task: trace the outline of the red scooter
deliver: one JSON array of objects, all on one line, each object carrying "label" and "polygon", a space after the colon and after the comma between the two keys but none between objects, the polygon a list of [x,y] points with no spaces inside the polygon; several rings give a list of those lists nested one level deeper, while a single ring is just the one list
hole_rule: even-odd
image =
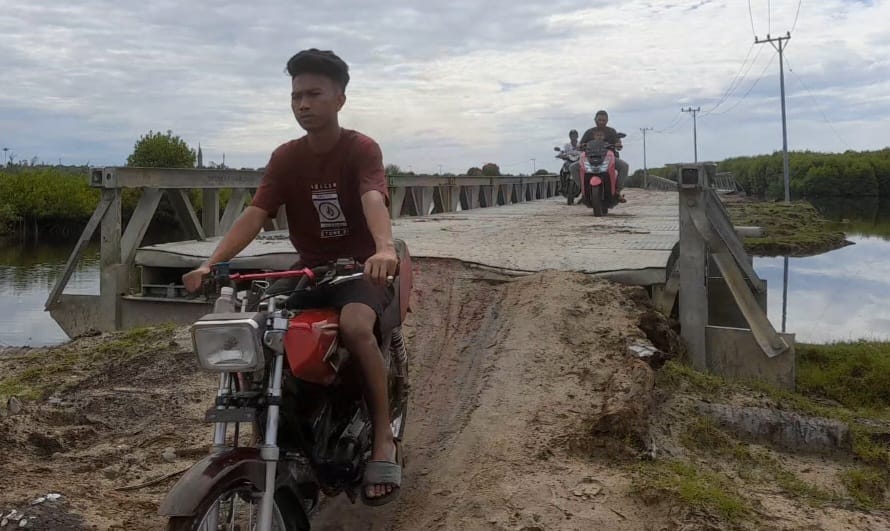
[{"label": "red scooter", "polygon": [[[601,139],[596,139],[588,141],[581,153],[580,165],[584,172],[582,180],[582,202],[593,209],[593,215],[598,217],[606,215],[610,209],[622,202],[618,185],[618,174],[616,164],[616,145],[608,143]],[[625,133],[619,133],[618,138],[625,138]]]}]

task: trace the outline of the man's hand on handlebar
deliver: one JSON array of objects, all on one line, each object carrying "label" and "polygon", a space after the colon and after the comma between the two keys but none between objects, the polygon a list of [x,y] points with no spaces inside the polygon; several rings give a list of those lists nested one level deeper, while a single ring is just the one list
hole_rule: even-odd
[{"label": "man's hand on handlebar", "polygon": [[364,267],[365,278],[375,285],[385,285],[392,280],[397,270],[399,261],[395,249],[391,247],[378,252],[366,260]]},{"label": "man's hand on handlebar", "polygon": [[196,292],[202,285],[204,278],[211,274],[211,268],[208,264],[203,264],[199,267],[183,275],[182,280],[187,292],[192,293]]}]

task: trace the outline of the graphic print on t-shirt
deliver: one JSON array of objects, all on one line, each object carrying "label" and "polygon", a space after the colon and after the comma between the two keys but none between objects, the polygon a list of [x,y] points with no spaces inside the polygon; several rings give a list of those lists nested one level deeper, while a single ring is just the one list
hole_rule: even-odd
[{"label": "graphic print on t-shirt", "polygon": [[347,236],[349,233],[348,224],[340,203],[336,183],[328,183],[330,184],[312,185],[312,200],[318,215],[320,227],[320,238],[333,238]]}]

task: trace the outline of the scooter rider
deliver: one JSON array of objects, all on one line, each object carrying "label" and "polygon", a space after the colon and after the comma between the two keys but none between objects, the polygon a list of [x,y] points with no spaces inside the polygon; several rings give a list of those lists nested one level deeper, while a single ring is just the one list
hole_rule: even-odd
[{"label": "scooter rider", "polygon": [[[595,122],[596,126],[587,130],[582,137],[580,143],[581,150],[583,149],[587,142],[593,140],[594,132],[599,131],[603,133],[607,143],[615,146],[619,145],[621,141],[616,130],[607,126],[608,122],[608,113],[604,110],[598,110],[595,116]],[[617,157],[615,162],[618,173],[618,184],[619,190],[623,190],[629,171],[629,166],[626,161]],[[569,169],[573,178],[580,186],[581,180],[579,162],[571,164]]]},{"label": "scooter rider", "polygon": [[567,154],[579,151],[579,146],[578,137],[579,135],[577,130],[573,129],[569,133],[569,138],[570,142],[566,144],[563,149],[563,152]]}]

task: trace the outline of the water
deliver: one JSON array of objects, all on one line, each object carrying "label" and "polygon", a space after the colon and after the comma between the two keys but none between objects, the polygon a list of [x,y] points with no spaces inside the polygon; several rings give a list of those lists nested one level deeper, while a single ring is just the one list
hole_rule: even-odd
[{"label": "water", "polygon": [[[798,341],[819,343],[835,341],[866,339],[890,340],[890,258],[890,203],[879,204],[875,199],[814,201],[823,214],[839,223],[838,227],[846,232],[853,245],[818,256],[803,258],[789,258],[786,329],[796,334]],[[61,343],[69,339],[43,308],[48,293],[61,273],[74,241],[26,243],[0,239],[0,346],[41,346]],[[784,258],[755,258],[755,269],[768,283],[768,314],[775,327],[781,329],[783,313],[783,292]],[[83,294],[99,294],[98,245],[90,245],[64,292]]]},{"label": "water", "polygon": [[[788,259],[788,278],[786,330],[796,334],[796,341],[814,343],[865,339],[874,340],[890,340],[890,243],[887,238],[848,233],[848,238],[854,245],[813,257]],[[784,258],[755,258],[755,269],[768,283],[768,314],[773,325],[780,330],[782,326]]]},{"label": "water", "polygon": [[[68,337],[43,308],[47,297],[57,278],[61,276],[68,257],[73,247],[73,241],[28,243],[0,239],[0,325],[0,346],[45,346],[65,342]],[[71,277],[65,292],[75,294],[99,294],[99,262],[98,245],[90,245],[85,251],[79,265]]]}]

